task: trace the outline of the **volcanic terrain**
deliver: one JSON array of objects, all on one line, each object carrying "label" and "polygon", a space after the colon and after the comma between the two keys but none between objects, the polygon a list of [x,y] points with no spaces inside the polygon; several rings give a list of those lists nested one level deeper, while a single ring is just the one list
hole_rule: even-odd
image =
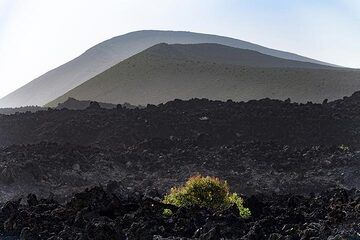
[{"label": "volcanic terrain", "polygon": [[[360,130],[360,93],[356,92],[352,96],[320,104],[308,103],[304,104],[294,103],[289,99],[283,101],[266,99],[245,102],[223,101],[212,101],[207,99],[175,100],[162,104],[130,109],[119,105],[112,109],[101,108],[100,104],[93,102],[85,110],[53,109],[0,116],[0,164],[1,198],[0,231],[3,239],[89,239],[297,239],[360,239],[360,174],[359,148]],[[228,181],[232,191],[242,194],[253,215],[248,219],[241,219],[237,211],[232,208],[218,212],[196,207],[180,208],[160,202],[171,187],[184,183],[193,174],[216,176]],[[162,211],[167,208],[173,209],[173,216],[164,216]]]}]

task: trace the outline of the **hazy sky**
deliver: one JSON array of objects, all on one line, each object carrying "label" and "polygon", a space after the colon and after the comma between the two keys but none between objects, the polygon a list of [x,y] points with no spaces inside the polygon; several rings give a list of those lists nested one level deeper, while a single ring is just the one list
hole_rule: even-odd
[{"label": "hazy sky", "polygon": [[289,51],[320,60],[350,67],[360,68],[360,0],[145,0],[141,1],[137,0],[0,0],[0,97],[12,91],[46,72],[66,62],[79,55],[90,47],[106,39],[132,31],[146,29],[181,30],[217,34],[236,38],[260,44],[269,47]]}]

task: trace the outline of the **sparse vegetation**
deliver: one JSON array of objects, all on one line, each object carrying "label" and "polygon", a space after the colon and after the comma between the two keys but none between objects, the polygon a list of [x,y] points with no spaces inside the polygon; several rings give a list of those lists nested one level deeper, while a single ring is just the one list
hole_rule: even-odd
[{"label": "sparse vegetation", "polygon": [[168,217],[172,216],[173,212],[172,213],[171,209],[164,209],[163,211],[163,215],[164,217]]},{"label": "sparse vegetation", "polygon": [[198,205],[199,206],[215,210],[222,210],[227,208],[234,204],[238,207],[240,216],[244,218],[248,218],[251,214],[250,209],[243,207],[243,199],[235,193],[230,193],[228,185],[226,181],[222,181],[217,178],[208,176],[204,177],[200,175],[192,177],[186,182],[184,186],[172,188],[169,194],[164,197],[164,203],[171,204],[179,207],[184,206]]},{"label": "sparse vegetation", "polygon": [[348,152],[350,150],[349,146],[345,145],[346,144],[342,144],[338,147],[341,151],[346,152]]}]

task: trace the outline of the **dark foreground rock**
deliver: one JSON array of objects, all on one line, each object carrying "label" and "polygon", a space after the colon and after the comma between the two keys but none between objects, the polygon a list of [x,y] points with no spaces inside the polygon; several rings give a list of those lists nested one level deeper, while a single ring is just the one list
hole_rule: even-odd
[{"label": "dark foreground rock", "polygon": [[[271,239],[292,239],[297,240],[314,239],[355,239],[360,239],[360,191],[339,189],[324,192],[318,195],[309,196],[295,195],[259,195],[246,198],[246,205],[251,209],[253,216],[248,219],[241,219],[236,208],[232,207],[222,212],[214,212],[196,207],[184,208],[179,208],[161,203],[159,199],[160,195],[155,190],[150,194],[130,192],[119,183],[113,182],[104,188],[96,187],[77,194],[65,204],[60,204],[51,198],[39,199],[34,195],[29,195],[26,199],[7,202],[2,206],[0,216],[0,225],[1,239],[72,239],[170,239]],[[167,208],[172,210],[172,216],[164,216],[162,211]]]}]

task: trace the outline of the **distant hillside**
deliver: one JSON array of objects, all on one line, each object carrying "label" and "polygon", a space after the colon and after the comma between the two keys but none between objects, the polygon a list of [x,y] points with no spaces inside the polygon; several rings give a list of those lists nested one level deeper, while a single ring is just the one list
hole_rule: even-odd
[{"label": "distant hillside", "polygon": [[185,44],[192,43],[217,43],[238,48],[254,50],[269,55],[287,59],[330,65],[328,64],[294,54],[267,48],[247,42],[231,38],[213,35],[203,34],[188,32],[164,31],[148,31],[143,31],[133,32],[110,39],[99,44],[91,48],[78,57],[48,72],[6,96],[0,100],[0,107],[14,107],[34,105],[43,105],[56,98],[84,82],[106,70],[112,66],[158,43],[181,43]]},{"label": "distant hillside", "polygon": [[9,115],[17,113],[31,112],[35,112],[43,110],[47,110],[48,109],[43,107],[37,106],[23,106],[25,107],[11,108],[0,108],[0,114],[7,115]]},{"label": "distant hillside", "polygon": [[[83,110],[89,107],[92,101],[88,100],[80,100],[82,101],[72,98],[68,98],[67,100],[62,103],[59,103],[56,107],[56,109],[60,109],[79,110]],[[113,109],[117,107],[117,104],[115,104],[99,102],[98,105],[99,103],[100,108],[109,109]],[[121,106],[129,109],[133,109],[137,107],[140,108],[142,108],[142,106],[134,106],[128,103],[123,103],[125,104],[120,104]]]},{"label": "distant hillside", "polygon": [[[77,110],[81,110],[85,109],[90,106],[91,101],[85,100],[80,101],[73,98],[68,98],[66,101],[57,105],[56,109],[62,109]],[[99,103],[99,105],[101,108],[110,109],[116,108],[116,106],[115,104],[103,103]]]},{"label": "distant hillside", "polygon": [[142,105],[149,103],[157,104],[178,98],[183,99],[188,99],[196,97],[223,100],[231,99],[240,101],[244,100],[259,99],[267,97],[278,99],[290,98],[295,101],[300,102],[312,101],[321,102],[326,98],[330,100],[349,95],[355,90],[360,88],[360,71],[348,69],[336,68],[310,63],[280,59],[253,51],[229,47],[217,44],[170,45],[166,44],[158,44],[116,65],[63,95],[46,106],[54,106],[70,97],[78,99],[90,99],[95,101],[116,103],[129,102]]},{"label": "distant hillside", "polygon": [[[60,103],[54,108],[56,109],[83,110],[89,107],[92,101],[88,100],[84,100],[80,101],[73,98],[69,98],[64,102]],[[50,109],[46,107],[34,106],[25,106],[27,107],[11,108],[0,108],[0,114],[7,115],[18,113],[32,112],[43,111]],[[108,109],[112,109],[117,108],[117,104],[105,103],[100,102],[98,103],[100,107],[101,108]],[[130,109],[141,108],[145,108],[142,106],[135,106],[128,103],[124,103],[119,105],[123,106],[122,107]]]}]

